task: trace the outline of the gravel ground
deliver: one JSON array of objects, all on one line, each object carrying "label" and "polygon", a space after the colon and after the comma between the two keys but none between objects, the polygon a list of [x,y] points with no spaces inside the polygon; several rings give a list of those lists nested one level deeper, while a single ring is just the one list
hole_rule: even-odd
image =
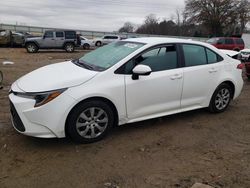
[{"label": "gravel ground", "polygon": [[[226,112],[219,114],[210,114],[204,109],[169,116],[122,126],[113,130],[109,136],[100,142],[86,145],[77,145],[66,139],[37,139],[18,134],[11,126],[7,94],[11,83],[21,76],[41,66],[81,56],[87,52],[81,50],[70,54],[63,51],[45,51],[35,54],[28,54],[24,49],[18,48],[14,49],[0,48],[0,69],[4,74],[4,89],[0,91],[0,187],[35,187],[39,188],[48,187],[58,188],[71,187],[98,188],[119,188],[167,188],[172,187],[189,188],[196,182],[204,183],[219,188],[250,188],[250,170],[249,166],[250,158],[250,82],[244,77],[245,82],[242,94],[237,100],[233,101]],[[15,65],[2,65],[5,60],[14,61]]]}]

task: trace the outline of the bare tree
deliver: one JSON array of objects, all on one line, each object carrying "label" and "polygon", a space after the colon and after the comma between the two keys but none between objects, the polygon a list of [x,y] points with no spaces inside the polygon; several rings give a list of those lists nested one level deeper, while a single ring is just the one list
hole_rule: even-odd
[{"label": "bare tree", "polygon": [[154,34],[158,33],[158,23],[159,19],[155,16],[157,15],[152,14],[148,14],[150,15],[146,16],[144,23],[145,24],[143,24],[137,29],[137,33],[150,34]]},{"label": "bare tree", "polygon": [[232,33],[236,25],[240,23],[239,20],[241,20],[242,27],[241,25],[242,30],[244,29],[247,22],[249,18],[249,2],[246,0],[185,0],[185,13],[184,17],[187,18],[188,23],[199,24],[203,24],[209,29],[210,33],[217,36],[222,35],[230,30]]},{"label": "bare tree", "polygon": [[134,24],[133,24],[130,22],[125,22],[123,26],[123,27],[120,28],[119,31],[121,34],[123,32],[130,33],[134,32]]}]

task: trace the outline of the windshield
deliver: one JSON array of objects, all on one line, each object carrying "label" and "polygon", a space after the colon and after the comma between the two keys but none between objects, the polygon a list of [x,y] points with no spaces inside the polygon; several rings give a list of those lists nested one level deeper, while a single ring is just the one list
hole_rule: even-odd
[{"label": "windshield", "polygon": [[81,58],[78,60],[78,64],[82,64],[84,68],[88,67],[92,67],[92,70],[102,71],[107,69],[114,65],[127,56],[143,46],[145,44],[140,43],[125,41],[120,41],[118,42],[112,43],[108,45],[99,48],[85,55]]}]

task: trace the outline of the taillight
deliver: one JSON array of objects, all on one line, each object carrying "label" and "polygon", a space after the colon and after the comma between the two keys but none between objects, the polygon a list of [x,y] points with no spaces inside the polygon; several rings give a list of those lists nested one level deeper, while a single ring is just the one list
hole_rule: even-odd
[{"label": "taillight", "polygon": [[243,69],[244,68],[244,64],[242,63],[237,65],[237,69]]}]

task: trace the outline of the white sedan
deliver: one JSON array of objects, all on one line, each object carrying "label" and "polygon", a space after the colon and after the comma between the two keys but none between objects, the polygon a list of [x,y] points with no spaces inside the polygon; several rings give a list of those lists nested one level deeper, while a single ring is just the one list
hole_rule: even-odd
[{"label": "white sedan", "polygon": [[80,36],[81,43],[81,47],[83,47],[83,49],[90,49],[90,47],[94,47],[95,46],[95,42],[92,40],[86,38],[82,36]]},{"label": "white sedan", "polygon": [[125,124],[158,117],[206,107],[212,112],[223,112],[228,106],[231,100],[237,98],[240,94],[243,86],[242,73],[242,64],[237,60],[233,59],[209,44],[187,40],[168,38],[135,38],[113,43],[95,50],[76,60],[46,66],[29,73],[13,83],[9,96],[13,126],[19,132],[26,135],[45,138],[56,137],[61,138],[67,135],[77,142],[88,143],[99,140],[105,136],[113,126]]}]

